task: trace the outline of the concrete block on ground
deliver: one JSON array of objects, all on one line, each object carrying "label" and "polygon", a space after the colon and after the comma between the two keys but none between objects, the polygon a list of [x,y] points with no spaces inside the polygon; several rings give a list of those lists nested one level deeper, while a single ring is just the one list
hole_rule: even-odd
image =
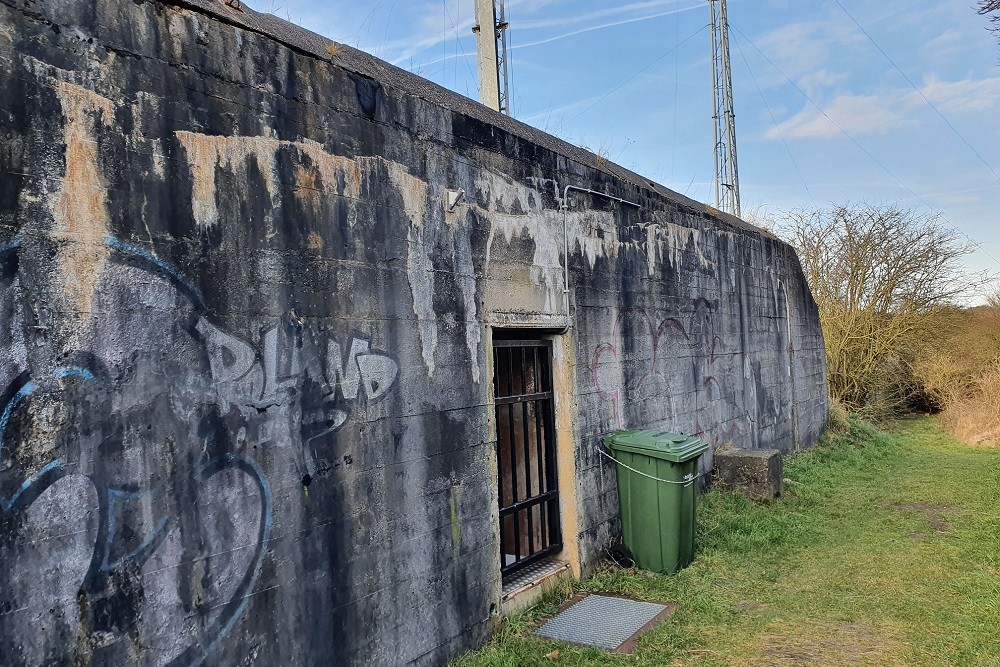
[{"label": "concrete block on ground", "polygon": [[726,451],[715,452],[715,466],[716,484],[723,489],[737,492],[752,500],[775,500],[782,494],[783,467],[781,454],[777,449],[759,450],[731,449]]}]

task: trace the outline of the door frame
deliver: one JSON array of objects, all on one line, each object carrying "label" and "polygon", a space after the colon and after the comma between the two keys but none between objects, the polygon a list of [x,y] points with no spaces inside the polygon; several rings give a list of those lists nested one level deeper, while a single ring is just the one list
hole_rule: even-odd
[{"label": "door frame", "polygon": [[576,464],[576,442],[573,423],[573,401],[576,384],[575,380],[574,345],[572,331],[555,333],[552,329],[487,326],[485,332],[487,371],[485,383],[488,397],[489,440],[494,445],[488,448],[491,476],[494,481],[490,488],[491,516],[493,531],[495,584],[494,599],[498,602],[494,606],[495,613],[500,613],[500,600],[502,596],[501,555],[499,512],[499,463],[496,456],[497,428],[493,377],[495,371],[494,340],[517,338],[549,341],[551,345],[551,367],[555,429],[555,453],[557,472],[558,505],[562,537],[562,550],[551,557],[567,564],[573,577],[579,578],[582,574],[580,561],[578,503]]}]

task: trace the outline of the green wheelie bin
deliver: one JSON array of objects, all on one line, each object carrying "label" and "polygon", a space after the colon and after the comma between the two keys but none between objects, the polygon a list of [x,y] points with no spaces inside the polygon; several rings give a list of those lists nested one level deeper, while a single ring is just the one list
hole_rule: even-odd
[{"label": "green wheelie bin", "polygon": [[681,434],[644,430],[618,431],[604,439],[617,464],[617,475],[624,543],[632,553],[637,566],[650,571],[673,573],[689,564],[694,559],[695,537],[695,508],[698,489],[698,459],[710,446],[698,438]]}]

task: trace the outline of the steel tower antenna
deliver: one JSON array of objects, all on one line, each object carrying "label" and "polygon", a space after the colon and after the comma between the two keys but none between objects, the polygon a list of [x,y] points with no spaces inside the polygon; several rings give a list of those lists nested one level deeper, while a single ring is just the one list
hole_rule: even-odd
[{"label": "steel tower antenna", "polygon": [[[508,23],[505,10],[505,0],[475,0],[477,24],[472,29],[478,36],[477,44],[480,101],[487,106],[507,115],[512,115],[509,97],[509,69],[507,35]],[[495,30],[485,32],[481,29],[483,25],[493,25]]]},{"label": "steel tower antenna", "polygon": [[713,110],[715,169],[715,194],[716,208],[737,216],[741,216],[736,136],[729,41],[729,27],[726,0],[709,0],[710,9],[713,71]]}]

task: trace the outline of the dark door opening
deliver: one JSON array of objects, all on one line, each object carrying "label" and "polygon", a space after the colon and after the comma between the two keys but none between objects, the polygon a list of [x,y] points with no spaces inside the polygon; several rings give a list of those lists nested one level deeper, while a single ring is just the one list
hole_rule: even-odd
[{"label": "dark door opening", "polygon": [[494,340],[494,390],[496,415],[501,564],[501,573],[505,577],[562,550],[557,477],[551,342],[543,340]]}]

